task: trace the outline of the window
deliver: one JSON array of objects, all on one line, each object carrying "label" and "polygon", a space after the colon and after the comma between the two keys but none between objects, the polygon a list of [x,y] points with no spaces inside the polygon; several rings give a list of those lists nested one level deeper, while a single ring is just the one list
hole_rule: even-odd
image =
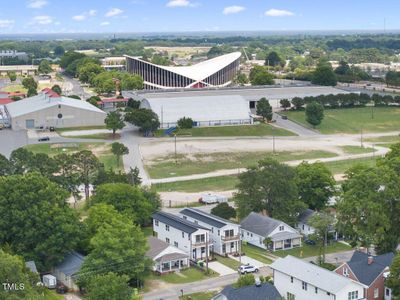
[{"label": "window", "polygon": [[302,226],[302,230],[306,229],[305,228],[304,223]]},{"label": "window", "polygon": [[187,217],[185,216],[183,216],[183,219],[187,220]]},{"label": "window", "polygon": [[233,249],[235,245],[235,243],[233,242],[231,242],[231,248]]},{"label": "window", "polygon": [[353,292],[349,292],[348,295],[348,300],[358,299],[358,291],[351,291]]},{"label": "window", "polygon": [[260,237],[259,240],[260,245],[264,244],[263,243],[263,238]]},{"label": "window", "polygon": [[250,236],[253,237],[253,234],[251,232]]},{"label": "window", "polygon": [[247,236],[249,236],[249,232],[247,232]]},{"label": "window", "polygon": [[347,267],[344,267],[343,270],[343,276],[348,277],[349,275],[349,271]]},{"label": "window", "polygon": [[331,295],[330,292],[327,292],[327,295],[330,296]]},{"label": "window", "polygon": [[318,294],[318,289],[319,288],[315,287],[315,293]]},{"label": "window", "polygon": [[166,232],[167,230],[168,232],[170,228],[169,225],[165,225]]},{"label": "window", "polygon": [[205,252],[205,247],[201,247],[201,253],[204,254]]},{"label": "window", "polygon": [[196,243],[204,243],[205,241],[205,235],[203,234],[201,235],[196,235]]},{"label": "window", "polygon": [[280,226],[279,227],[279,231],[284,231],[284,226],[282,225]]},{"label": "window", "polygon": [[385,292],[386,296],[390,296],[390,289],[389,288],[385,288]]},{"label": "window", "polygon": [[178,247],[178,242],[175,241],[174,244],[175,247]]},{"label": "window", "polygon": [[287,293],[287,298],[286,296],[287,300],[295,300],[295,295],[288,292]]},{"label": "window", "polygon": [[233,237],[234,235],[234,230],[233,229],[231,230],[225,230],[225,237]]},{"label": "window", "polygon": [[157,220],[155,220],[155,226],[159,226],[159,221]]},{"label": "window", "polygon": [[166,238],[166,242],[169,244],[170,243],[170,239],[168,238]]},{"label": "window", "polygon": [[185,236],[185,233],[183,231],[182,233],[182,238],[186,237]]},{"label": "window", "polygon": [[213,234],[214,232],[213,227],[212,226],[211,231]]},{"label": "window", "polygon": [[294,280],[292,276],[291,276],[290,280],[291,278],[291,282],[292,284]]},{"label": "window", "polygon": [[378,298],[379,296],[379,290],[380,289],[376,288],[374,290],[374,298]]},{"label": "window", "polygon": [[218,236],[220,236],[220,230],[218,230]]},{"label": "window", "polygon": [[302,284],[302,289],[306,291],[307,291],[307,283],[303,281]]}]

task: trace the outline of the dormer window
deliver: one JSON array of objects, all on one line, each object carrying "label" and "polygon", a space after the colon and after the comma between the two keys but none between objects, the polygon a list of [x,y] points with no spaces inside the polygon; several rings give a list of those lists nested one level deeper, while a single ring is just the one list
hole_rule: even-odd
[{"label": "dormer window", "polygon": [[284,231],[284,226],[282,225],[279,226],[279,231]]}]

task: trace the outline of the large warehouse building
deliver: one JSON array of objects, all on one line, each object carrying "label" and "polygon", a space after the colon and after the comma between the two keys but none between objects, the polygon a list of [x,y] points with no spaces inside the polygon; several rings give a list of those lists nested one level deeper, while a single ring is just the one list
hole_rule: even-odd
[{"label": "large warehouse building", "polygon": [[127,60],[127,71],[133,74],[140,75],[144,81],[144,88],[152,90],[157,89],[195,88],[210,87],[222,87],[230,84],[236,75],[239,68],[241,52],[235,52],[224,55],[190,66],[161,66],[153,64],[137,57],[126,56]]},{"label": "large warehouse building", "polygon": [[172,98],[152,98],[142,100],[141,107],[153,110],[158,116],[161,124],[161,128],[166,128],[175,127],[179,119],[183,117],[188,117],[192,118],[196,127],[207,126],[232,125],[245,124],[252,124],[252,118],[248,103],[245,99],[240,96],[230,96],[217,96],[219,97],[209,96],[180,97]]},{"label": "large warehouse building", "polygon": [[96,107],[85,101],[64,97],[50,97],[43,93],[38,95],[5,105],[5,110],[10,123],[13,130],[56,127],[54,128],[71,127],[99,126],[104,124],[106,113]]}]

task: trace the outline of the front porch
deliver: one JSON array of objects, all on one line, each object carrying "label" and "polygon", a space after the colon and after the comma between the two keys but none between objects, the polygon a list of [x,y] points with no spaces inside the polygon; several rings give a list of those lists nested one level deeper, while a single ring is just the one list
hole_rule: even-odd
[{"label": "front porch", "polygon": [[293,249],[291,248],[301,247],[301,235],[297,233],[290,233],[287,232],[283,233],[278,233],[272,236],[271,238],[271,242],[268,247],[270,251],[282,250]]},{"label": "front porch", "polygon": [[174,254],[168,254],[163,256],[155,261],[154,271],[157,273],[161,274],[172,273],[170,272],[180,271],[184,269],[189,268],[189,258],[187,255],[176,253],[172,253]]}]

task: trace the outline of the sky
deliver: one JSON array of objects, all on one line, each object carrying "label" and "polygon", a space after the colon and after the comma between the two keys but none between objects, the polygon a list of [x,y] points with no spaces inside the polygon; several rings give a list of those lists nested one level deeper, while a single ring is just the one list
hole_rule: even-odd
[{"label": "sky", "polygon": [[0,0],[0,34],[33,33],[52,33],[107,32],[111,33],[126,32],[174,32],[197,31],[282,31],[305,30],[383,30],[386,23],[386,30],[400,29],[400,19],[397,15],[400,9],[400,0],[394,0],[78,0]]}]

